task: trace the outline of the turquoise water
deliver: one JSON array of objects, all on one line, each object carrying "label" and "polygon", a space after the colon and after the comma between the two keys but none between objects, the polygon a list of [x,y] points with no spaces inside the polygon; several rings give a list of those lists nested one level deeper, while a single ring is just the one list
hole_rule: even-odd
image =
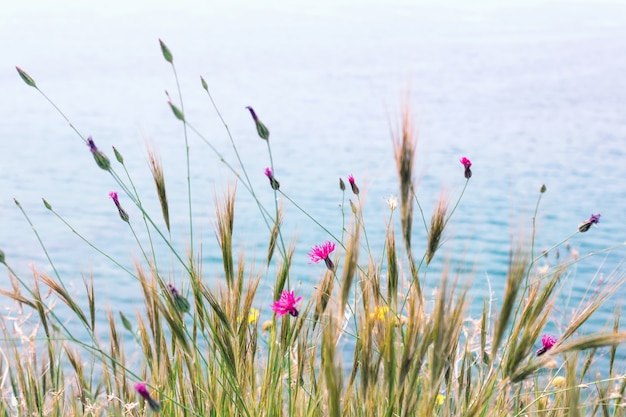
[{"label": "turquoise water", "polygon": [[[233,164],[235,160],[224,130],[199,83],[202,74],[229,125],[262,203],[273,208],[273,196],[262,170],[270,164],[265,143],[258,138],[244,106],[253,105],[270,130],[275,172],[283,191],[338,236],[342,223],[338,179],[353,173],[362,191],[366,228],[373,253],[380,254],[388,213],[385,198],[397,191],[389,124],[395,125],[401,104],[409,95],[420,137],[417,158],[418,196],[427,216],[442,192],[455,202],[465,182],[459,157],[470,157],[474,174],[446,234],[446,240],[427,278],[428,289],[436,289],[443,263],[448,262],[453,272],[462,269],[462,280],[472,279],[472,297],[481,303],[491,285],[495,302],[502,296],[511,241],[518,237],[530,239],[533,213],[541,183],[547,186],[537,219],[537,250],[549,247],[573,233],[579,223],[593,213],[602,213],[601,224],[569,243],[582,256],[626,241],[626,164],[622,163],[626,152],[626,6],[618,2],[569,4],[552,2],[464,5],[451,3],[347,2],[286,6],[280,3],[199,6],[190,1],[177,7],[158,4],[96,8],[68,1],[65,8],[14,6],[0,17],[0,34],[5,49],[0,59],[0,84],[5,94],[0,102],[2,150],[0,154],[0,245],[12,267],[28,278],[31,263],[49,274],[51,269],[28,224],[12,202],[16,197],[31,216],[65,282],[79,293],[83,274],[94,274],[102,312],[108,307],[132,313],[140,301],[137,282],[81,241],[41,205],[42,196],[88,240],[129,267],[141,253],[108,197],[116,183],[96,166],[80,139],[40,96],[17,77],[15,64],[28,71],[85,136],[92,135],[99,147],[109,153],[112,145],[120,150],[149,211],[162,223],[145,157],[145,142],[153,143],[163,159],[170,200],[174,246],[183,254],[189,248],[184,140],[182,128],[166,104],[165,88],[177,102],[175,81],[160,52],[157,39],[162,38],[172,50],[183,90],[187,117]],[[196,250],[202,250],[205,279],[218,283],[221,263],[214,237],[214,195],[220,195],[234,177],[196,135],[190,133]],[[585,296],[623,273],[621,263],[625,253],[622,248],[577,263],[563,293],[568,295],[549,326],[556,334]],[[297,242],[291,281],[305,294],[322,277],[323,265],[308,265],[306,252],[329,236],[289,203],[285,202],[285,238]],[[253,201],[240,184],[236,220],[237,248],[262,267],[268,234]],[[604,326],[614,311],[613,302],[626,295],[626,288],[592,321],[592,329]],[[269,316],[270,279],[263,282],[257,307]],[[413,235],[416,253],[422,254],[425,233],[417,216]],[[158,248],[163,268],[175,264],[162,243]],[[121,198],[132,219],[139,220],[139,211]],[[564,247],[560,249],[561,260],[571,256]],[[176,267],[175,281],[180,282],[181,268]]]}]

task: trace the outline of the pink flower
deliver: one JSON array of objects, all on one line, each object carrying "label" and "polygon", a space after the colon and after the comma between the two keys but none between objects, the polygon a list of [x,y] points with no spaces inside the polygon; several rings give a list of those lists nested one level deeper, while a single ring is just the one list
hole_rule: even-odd
[{"label": "pink flower", "polygon": [[470,168],[472,164],[470,160],[466,157],[465,156],[460,159],[460,161],[465,168],[465,172],[464,174],[466,179],[469,179],[472,175],[471,169]]},{"label": "pink flower", "polygon": [[128,223],[129,221],[129,216],[127,212],[123,209],[119,201],[118,194],[118,193],[113,191],[109,193],[109,197],[112,199],[118,210],[121,219],[126,222]]},{"label": "pink flower", "polygon": [[267,167],[264,171],[270,182],[270,185],[273,190],[278,190],[280,186],[279,182],[277,181],[273,175],[271,168]]},{"label": "pink flower", "polygon": [[276,313],[278,317],[282,316],[288,313],[293,316],[297,317],[299,313],[296,308],[296,304],[303,298],[301,296],[296,298],[293,290],[291,291],[283,290],[283,291],[279,299],[272,304],[272,310]]},{"label": "pink flower", "polygon": [[358,195],[360,191],[358,187],[355,182],[353,175],[348,175],[348,180],[352,190],[355,195]]},{"label": "pink flower", "polygon": [[537,356],[541,356],[542,355],[549,350],[557,343],[557,339],[554,336],[545,334],[542,337],[542,347],[536,351]]},{"label": "pink flower", "polygon": [[140,382],[135,385],[135,389],[140,396],[147,402],[152,411],[156,412],[160,411],[161,407],[159,402],[152,398],[147,388],[146,383]]},{"label": "pink flower", "polygon": [[334,270],[334,265],[332,261],[329,256],[333,252],[335,248],[335,244],[329,241],[325,241],[322,245],[317,245],[313,247],[308,255],[312,262],[317,263],[323,260],[330,271]]}]

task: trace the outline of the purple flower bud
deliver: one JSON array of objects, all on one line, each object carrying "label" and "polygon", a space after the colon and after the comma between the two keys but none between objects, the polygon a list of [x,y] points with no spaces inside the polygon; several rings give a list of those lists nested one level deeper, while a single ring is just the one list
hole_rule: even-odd
[{"label": "purple flower bud", "polygon": [[261,122],[253,108],[251,106],[247,106],[246,109],[248,109],[254,122],[256,126],[257,132],[259,136],[260,137],[265,140],[269,140],[269,131],[267,127]]},{"label": "purple flower bud", "polygon": [[117,192],[111,192],[110,191],[109,196],[113,201],[117,208],[121,219],[126,222],[128,223],[129,221],[129,216],[127,212],[123,209],[119,201]]},{"label": "purple flower bud", "polygon": [[107,156],[101,151],[97,147],[91,136],[87,140],[88,147],[89,147],[94,159],[99,167],[104,170],[110,170],[110,162]]}]

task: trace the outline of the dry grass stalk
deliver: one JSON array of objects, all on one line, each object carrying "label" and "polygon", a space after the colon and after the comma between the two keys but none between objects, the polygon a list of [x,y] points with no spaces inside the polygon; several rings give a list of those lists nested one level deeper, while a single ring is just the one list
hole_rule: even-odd
[{"label": "dry grass stalk", "polygon": [[150,171],[151,171],[156,188],[159,201],[162,213],[168,232],[170,231],[170,227],[169,208],[166,189],[162,164],[155,150],[147,146],[148,159]]},{"label": "dry grass stalk", "polygon": [[447,198],[441,196],[438,201],[437,206],[431,218],[430,228],[428,232],[427,249],[426,261],[427,265],[431,262],[439,246],[446,224],[446,217],[448,206]]},{"label": "dry grass stalk", "polygon": [[399,181],[400,191],[400,205],[402,232],[403,237],[407,251],[410,252],[411,246],[411,238],[413,218],[414,196],[414,176],[415,156],[418,139],[412,120],[410,106],[407,102],[403,107],[400,123],[400,128],[396,131],[392,131],[391,135],[393,140],[394,152]]}]

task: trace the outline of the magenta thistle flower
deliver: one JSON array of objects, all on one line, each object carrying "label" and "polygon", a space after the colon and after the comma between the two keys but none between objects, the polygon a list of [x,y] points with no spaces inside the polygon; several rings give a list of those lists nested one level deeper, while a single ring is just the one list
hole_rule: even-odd
[{"label": "magenta thistle flower", "polygon": [[542,347],[541,348],[537,350],[536,355],[539,356],[543,355],[543,354],[549,350],[557,343],[557,339],[554,336],[550,335],[544,334],[541,339],[542,343]]},{"label": "magenta thistle flower", "polygon": [[283,291],[279,299],[273,303],[271,307],[278,317],[282,316],[288,313],[293,317],[297,317],[299,313],[295,305],[303,298],[300,296],[296,298],[293,290],[291,291],[283,290]]},{"label": "magenta thistle flower", "polygon": [[471,178],[472,174],[471,169],[470,169],[472,164],[470,160],[466,157],[462,157],[460,160],[465,169],[464,177],[467,179]]},{"label": "magenta thistle flower", "polygon": [[354,177],[352,175],[348,175],[348,180],[352,190],[355,195],[358,195],[360,191],[357,185],[356,185]]},{"label": "magenta thistle flower", "polygon": [[601,216],[601,214],[592,214],[589,219],[582,222],[578,227],[578,231],[582,233],[588,231],[590,228],[592,224],[598,224]]},{"label": "magenta thistle flower", "polygon": [[268,178],[270,182],[270,185],[273,190],[278,190],[280,186],[279,182],[277,181],[273,175],[272,169],[268,167],[266,168],[265,169],[265,174]]},{"label": "magenta thistle flower", "polygon": [[317,263],[323,260],[330,271],[334,270],[334,264],[330,258],[330,254],[335,250],[335,244],[329,241],[325,241],[322,245],[317,245],[313,247],[308,255],[312,262]]},{"label": "magenta thistle flower", "polygon": [[156,412],[160,411],[161,407],[159,402],[152,398],[147,388],[146,383],[140,382],[135,385],[135,389],[140,396],[147,402],[149,406],[152,411]]},{"label": "magenta thistle flower", "polygon": [[113,201],[117,208],[120,216],[122,220],[128,223],[129,221],[129,216],[127,212],[122,208],[120,202],[119,203],[118,193],[116,192],[111,192],[110,191],[109,196]]}]

